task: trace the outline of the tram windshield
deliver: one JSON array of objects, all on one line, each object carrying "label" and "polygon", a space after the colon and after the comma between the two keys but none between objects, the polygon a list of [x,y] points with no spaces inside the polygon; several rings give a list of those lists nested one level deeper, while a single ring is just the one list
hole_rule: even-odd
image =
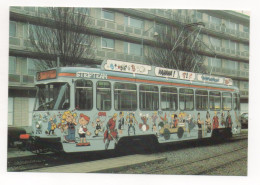
[{"label": "tram windshield", "polygon": [[67,83],[51,83],[47,84],[41,84],[37,85],[37,90],[36,101],[34,109],[36,111],[56,110],[64,110],[69,108],[70,106],[70,93],[69,84]]}]

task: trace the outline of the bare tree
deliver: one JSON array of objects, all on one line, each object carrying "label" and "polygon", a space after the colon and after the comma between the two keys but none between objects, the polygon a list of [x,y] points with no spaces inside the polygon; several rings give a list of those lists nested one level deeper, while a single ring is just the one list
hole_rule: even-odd
[{"label": "bare tree", "polygon": [[74,66],[79,63],[86,63],[89,59],[93,59],[94,55],[91,49],[91,46],[95,36],[88,34],[87,29],[92,23],[90,18],[86,13],[86,9],[82,8],[60,7],[45,7],[37,16],[39,20],[34,24],[30,25],[29,33],[29,38],[32,46],[35,51],[43,55],[49,57],[44,57],[38,64],[40,68],[51,68],[57,66],[57,57],[61,58],[60,59],[60,66]]},{"label": "bare tree", "polygon": [[160,67],[170,68],[187,71],[196,72],[206,72],[206,68],[203,64],[205,57],[200,53],[204,48],[205,45],[202,42],[200,38],[200,27],[204,23],[192,23],[188,18],[185,22],[188,24],[180,24],[176,26],[170,26],[161,28],[157,28],[156,32],[159,32],[158,36],[157,36],[155,44],[149,48],[148,53],[147,59],[152,62],[153,65],[162,66]]}]

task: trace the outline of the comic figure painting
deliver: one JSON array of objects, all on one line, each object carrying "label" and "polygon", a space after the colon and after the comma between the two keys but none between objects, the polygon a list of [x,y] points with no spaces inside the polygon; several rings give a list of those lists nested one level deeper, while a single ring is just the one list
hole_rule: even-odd
[{"label": "comic figure painting", "polygon": [[110,142],[111,141],[113,140],[117,145],[118,140],[118,136],[117,129],[114,128],[116,128],[117,114],[116,112],[111,119],[110,118],[108,122],[107,123],[106,128],[107,128],[105,132],[104,133],[104,137],[105,149],[107,150],[109,146]]},{"label": "comic figure painting", "polygon": [[75,138],[75,126],[77,125],[76,120],[77,113],[76,115],[76,113],[72,114],[71,111],[67,111],[63,113],[62,118],[62,123],[65,123],[66,125],[67,126],[63,127],[67,129],[67,133],[68,133],[64,138],[64,143],[76,143]]},{"label": "comic figure painting", "polygon": [[198,138],[201,139],[202,137],[202,128],[203,130],[202,125],[204,124],[204,120],[203,122],[200,117],[200,113],[198,113],[197,118],[198,132]]},{"label": "comic figure painting", "polygon": [[135,124],[139,124],[138,123],[135,117],[134,113],[129,113],[126,118],[126,122],[128,125],[128,135],[135,135]]},{"label": "comic figure painting", "polygon": [[52,118],[51,116],[48,123],[48,127],[46,132],[44,132],[48,135],[52,135],[50,134],[55,135],[54,130],[55,130],[57,126],[56,124],[57,122],[55,114]]},{"label": "comic figure painting", "polygon": [[145,115],[140,114],[141,118],[141,119],[143,123],[139,123],[139,129],[143,131],[144,132],[149,130],[149,125],[147,123],[148,119],[148,115],[149,114]]},{"label": "comic figure painting", "polygon": [[76,144],[78,145],[75,146],[89,146],[90,144],[90,142],[87,142],[86,139],[86,133],[89,136],[92,134],[88,131],[87,126],[90,120],[91,119],[87,116],[81,113],[80,115],[79,122],[80,125],[78,130],[78,134],[80,138],[80,142]]},{"label": "comic figure painting", "polygon": [[92,127],[95,128],[94,134],[96,134],[92,137],[98,137],[100,132],[103,132],[102,125],[103,127],[103,123],[99,117],[97,118],[96,118],[95,122],[92,122]]},{"label": "comic figure painting", "polygon": [[196,126],[194,122],[193,117],[192,118],[191,114],[189,114],[187,120],[186,121],[188,125],[188,132],[190,133],[192,129]]},{"label": "comic figure painting", "polygon": [[232,128],[232,121],[230,113],[230,111],[228,111],[227,114],[226,121],[227,127]]},{"label": "comic figure painting", "polygon": [[216,110],[214,113],[213,122],[213,130],[218,128],[219,126],[219,119],[217,115],[217,114]]},{"label": "comic figure painting", "polygon": [[123,132],[125,120],[124,119],[124,112],[120,112],[119,115],[119,122],[118,120],[119,125],[118,123],[119,134],[122,134]]},{"label": "comic figure painting", "polygon": [[155,111],[151,117],[152,123],[152,131],[156,132],[157,130],[157,122],[159,117],[158,116],[157,112]]},{"label": "comic figure painting", "polygon": [[212,129],[211,124],[211,120],[209,112],[207,110],[206,117],[206,121],[205,119],[207,129],[207,133],[210,133]]},{"label": "comic figure painting", "polygon": [[225,114],[222,110],[221,117],[221,125],[225,127],[226,129],[227,127],[227,126],[224,116],[225,118]]}]

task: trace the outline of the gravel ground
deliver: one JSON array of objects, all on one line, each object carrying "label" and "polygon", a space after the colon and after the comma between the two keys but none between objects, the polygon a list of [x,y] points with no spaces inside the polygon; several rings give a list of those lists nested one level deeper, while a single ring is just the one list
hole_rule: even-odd
[{"label": "gravel ground", "polygon": [[[166,157],[168,159],[164,162],[149,164],[141,166],[134,168],[129,168],[116,173],[129,174],[144,174],[152,169],[160,168],[160,167],[169,165],[174,164],[182,163],[188,160],[195,160],[200,159],[209,155],[222,154],[220,153],[226,152],[239,147],[240,146],[247,146],[248,140],[238,140],[216,144],[204,143],[197,143],[195,142],[187,144],[181,145],[173,145],[165,146],[162,152],[154,154],[152,155],[158,155]],[[202,175],[226,175],[243,176],[247,176],[247,159],[243,159],[243,160],[222,166],[220,169],[214,169],[214,171],[204,172],[206,173]],[[170,170],[162,173],[164,174],[175,174]],[[246,148],[244,153],[247,153]]]},{"label": "gravel ground", "polygon": [[218,175],[225,176],[223,175],[232,176],[234,175],[239,176],[247,176],[247,159],[241,159],[241,161],[237,161],[217,169],[216,170],[205,173],[205,175]]}]

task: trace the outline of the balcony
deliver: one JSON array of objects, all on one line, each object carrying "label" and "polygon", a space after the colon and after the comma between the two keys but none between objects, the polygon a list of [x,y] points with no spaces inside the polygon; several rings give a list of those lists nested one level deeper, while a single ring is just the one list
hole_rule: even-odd
[{"label": "balcony", "polygon": [[[143,30],[138,28],[131,27],[100,19],[97,19],[90,17],[91,27],[87,28],[92,30],[93,34],[97,35],[98,36],[102,36],[114,38],[125,41],[133,42],[137,43],[141,43],[142,39],[143,39],[145,45],[149,45],[155,42],[154,35],[154,31],[152,30],[145,32],[143,36],[142,34]],[[220,56],[237,60],[236,59],[248,61],[249,56],[248,52],[235,51],[225,48],[213,47],[212,49]],[[146,9],[126,9],[129,11],[143,11],[153,13],[160,14],[164,16],[171,16],[176,17],[174,16],[179,16],[181,15],[173,14],[169,14],[168,10]],[[25,10],[21,9],[15,9],[13,6],[10,10],[16,13],[20,13],[25,15],[29,15],[35,17],[37,13],[33,12],[29,12]],[[11,38],[10,36],[10,44],[15,45],[20,45],[26,46],[22,43],[18,42],[22,42],[16,38]],[[212,51],[210,51],[206,49],[202,54],[213,55]],[[180,19],[184,19],[182,15]]]},{"label": "balcony", "polygon": [[[113,50],[100,49],[96,49],[92,51],[95,53],[95,60],[102,61],[105,59],[111,59],[123,61],[139,63],[143,63],[143,57],[141,56],[130,55],[125,53],[118,52]],[[247,70],[234,70],[222,68],[213,67],[212,69],[208,66],[208,71],[212,71],[212,74],[230,77],[232,78],[236,78],[248,80],[249,76],[249,71]],[[15,37],[16,42],[11,42],[10,40],[10,50],[14,49],[15,50],[21,50],[18,52],[28,52],[28,53],[32,52],[32,49],[29,44],[29,41],[26,39]],[[21,77],[15,77],[15,76],[11,78],[13,78],[13,82],[23,82],[26,80],[22,80]]]},{"label": "balcony", "polygon": [[[207,44],[208,48],[205,49],[205,51],[209,54],[214,54],[211,52],[213,52],[219,56],[222,56],[223,57],[238,60],[236,59],[245,60],[247,61],[249,57],[249,53],[248,51],[232,50],[228,48],[223,47],[213,46]],[[209,48],[211,49],[208,49]]]},{"label": "balcony", "polygon": [[[172,12],[166,9],[120,9],[116,9],[114,10],[125,12],[133,15],[133,16],[137,15],[155,20],[160,19],[160,20],[165,19],[169,19],[165,22],[173,21],[185,23],[186,17],[182,15],[175,13]],[[194,22],[204,22],[205,24],[205,28],[201,30],[205,33],[210,32],[213,34],[217,35],[221,35],[221,37],[224,37],[235,40],[239,40],[243,42],[249,42],[249,33],[247,32],[236,31],[231,29],[225,28],[222,26],[213,24],[209,22],[201,19],[192,15],[191,17],[191,21]]]},{"label": "balcony", "polygon": [[235,79],[241,79],[248,80],[249,78],[249,71],[247,70],[235,70],[223,68],[213,67],[212,68],[208,66],[208,68],[207,68],[210,73],[210,70],[212,74],[217,75],[228,77]]}]

